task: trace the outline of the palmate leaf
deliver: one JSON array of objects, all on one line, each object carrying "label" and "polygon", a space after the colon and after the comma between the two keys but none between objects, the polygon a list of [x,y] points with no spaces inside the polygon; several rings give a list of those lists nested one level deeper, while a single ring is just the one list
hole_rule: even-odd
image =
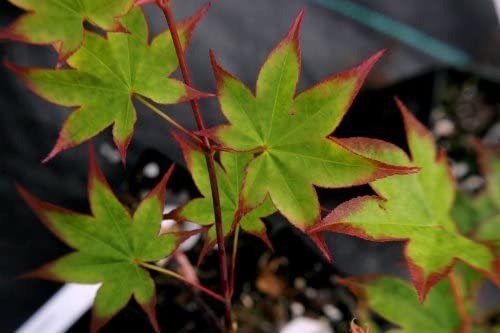
[{"label": "palmate leaf", "polygon": [[360,298],[365,301],[372,310],[387,320],[399,326],[402,329],[395,332],[414,333],[428,332],[451,333],[458,332],[463,326],[463,322],[453,295],[453,285],[447,280],[440,281],[430,292],[422,305],[410,284],[398,278],[386,277],[366,278],[357,278],[341,279],[339,282],[347,287]]},{"label": "palmate leaf", "polygon": [[413,283],[422,301],[432,286],[440,280],[450,269],[457,259],[481,272],[496,282],[500,282],[500,262],[489,247],[469,239],[460,234],[450,216],[450,210],[454,199],[455,185],[449,169],[444,151],[438,152],[432,135],[398,100],[405,124],[409,149],[412,157],[411,161],[403,150],[391,144],[379,140],[363,138],[343,139],[342,143],[357,153],[389,163],[404,166],[414,165],[421,168],[419,174],[390,177],[372,182],[371,186],[378,195],[358,197],[338,206],[316,226],[308,231],[316,237],[324,231],[330,231],[348,234],[374,241],[383,241],[406,240],[405,255]]},{"label": "palmate leaf", "polygon": [[132,7],[134,0],[50,0],[9,0],[12,4],[28,11],[0,33],[0,37],[37,44],[53,44],[58,53],[61,60],[66,58],[80,47],[84,38],[84,21],[89,22],[107,31],[125,30],[117,18],[126,14]]},{"label": "palmate leaf", "polygon": [[[261,219],[274,213],[276,210],[268,197],[256,208],[249,211],[244,211],[240,209],[239,200],[244,174],[244,168],[252,158],[252,153],[240,153],[220,152],[220,165],[216,163],[216,171],[222,214],[222,228],[224,236],[230,235],[237,223],[245,231],[262,239],[271,248],[271,244],[267,236],[265,225]],[[215,245],[216,241],[215,216],[214,218],[212,195],[209,176],[204,155],[199,147],[185,140],[178,135],[172,133],[182,150],[186,164],[198,189],[204,197],[192,200],[172,213],[172,218],[179,221],[188,220],[206,226],[210,226],[208,233],[208,240],[200,256],[200,261],[209,249]]]},{"label": "palmate leaf", "polygon": [[52,232],[75,251],[27,275],[58,281],[80,283],[102,283],[94,301],[91,330],[97,331],[126,305],[133,296],[147,314],[154,328],[158,331],[155,308],[156,300],[154,282],[147,271],[139,266],[141,262],[157,261],[171,254],[189,234],[169,234],[159,235],[165,198],[165,186],[172,170],[167,173],[156,187],[141,202],[133,215],[120,203],[111,190],[98,167],[93,150],[90,148],[89,198],[92,215],[86,215],[70,211],[44,202],[34,197],[20,186],[19,191],[25,200]]},{"label": "palmate leaf", "polygon": [[336,138],[328,138],[329,134],[338,126],[372,66],[383,53],[379,52],[354,69],[330,77],[295,97],[296,86],[299,78],[300,64],[299,30],[302,19],[302,12],[296,19],[289,32],[271,53],[260,70],[256,87],[256,96],[241,82],[219,66],[212,53],[212,62],[217,82],[217,95],[222,111],[230,124],[219,126],[206,134],[224,146],[235,150],[259,153],[247,166],[242,196],[243,202],[247,207],[255,207],[268,195],[278,210],[298,228],[304,230],[320,219],[320,210],[316,192],[313,185],[334,188],[364,184],[370,181],[390,175],[412,172],[413,169],[392,166],[363,157],[348,150]]},{"label": "palmate leaf", "polygon": [[475,196],[464,193],[459,193],[453,207],[453,214],[461,231],[468,234],[475,239],[486,242],[494,246],[498,249],[500,248],[500,145],[485,145],[474,139],[474,145],[476,149],[482,174],[485,178],[486,185],[484,191]]},{"label": "palmate leaf", "polygon": [[[146,97],[160,104],[171,104],[207,96],[188,87],[179,81],[168,77],[179,65],[170,33],[166,32],[159,35],[148,46],[148,26],[141,8],[136,8],[120,20],[128,33],[108,33],[106,38],[94,33],[87,33],[83,44],[80,49],[69,58],[67,62],[73,68],[57,70],[21,68],[11,64],[10,67],[20,75],[34,92],[51,102],[60,105],[70,107],[80,107],[66,119],[60,133],[57,143],[46,159],[50,159],[61,151],[79,144],[96,135],[109,126],[113,124],[113,137],[124,161],[127,147],[131,139],[136,119],[136,112],[131,99],[135,94]],[[184,48],[188,43],[193,30],[208,7],[205,7],[194,16],[178,25],[179,32]]]}]

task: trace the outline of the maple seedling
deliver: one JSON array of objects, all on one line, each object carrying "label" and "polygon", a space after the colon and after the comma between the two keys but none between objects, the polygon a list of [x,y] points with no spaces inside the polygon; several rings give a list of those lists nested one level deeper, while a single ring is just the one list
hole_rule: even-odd
[{"label": "maple seedling", "polygon": [[[19,186],[19,192],[50,230],[75,251],[27,275],[66,282],[101,283],[93,308],[91,329],[96,332],[133,298],[142,306],[155,330],[159,331],[155,310],[155,280],[149,275],[150,270],[178,279],[224,304],[225,331],[234,332],[237,326],[231,308],[240,230],[256,236],[272,247],[263,218],[279,212],[295,227],[313,240],[329,260],[330,253],[322,238],[325,231],[341,232],[374,241],[406,240],[405,254],[417,296],[405,282],[385,279],[361,288],[368,290],[372,308],[409,331],[418,326],[412,318],[401,320],[394,312],[399,307],[411,307],[423,322],[418,331],[448,331],[457,327],[457,310],[463,318],[463,309],[456,310],[451,303],[458,299],[450,286],[452,280],[438,282],[448,274],[457,259],[469,265],[460,271],[471,280],[478,281],[477,271],[493,281],[499,281],[498,234],[498,216],[481,226],[470,239],[462,235],[450,214],[455,195],[455,187],[444,152],[438,150],[431,135],[398,100],[404,120],[411,157],[398,147],[380,140],[364,138],[337,138],[332,134],[341,122],[372,68],[384,52],[379,51],[354,68],[330,76],[303,92],[296,92],[301,66],[300,30],[304,14],[300,12],[286,35],[271,52],[262,65],[253,92],[220,65],[211,50],[210,59],[216,81],[215,95],[198,91],[193,85],[185,53],[195,28],[208,9],[207,4],[189,19],[176,23],[169,0],[53,0],[9,0],[28,12],[0,32],[0,38],[52,45],[60,57],[54,69],[21,67],[7,61],[6,65],[21,78],[33,92],[52,103],[74,109],[63,124],[57,142],[45,160],[50,160],[62,151],[88,141],[109,127],[124,164],[137,119],[134,101],[140,102],[172,127],[172,136],[181,148],[185,163],[202,197],[193,199],[167,215],[180,223],[187,220],[202,225],[196,232],[207,231],[207,239],[199,259],[217,245],[220,292],[215,292],[177,273],[154,263],[173,254],[179,244],[193,233],[160,234],[166,185],[171,169],[141,202],[132,215],[116,198],[98,167],[94,153],[90,148],[89,196],[91,215],[77,213],[43,202]],[[345,188],[369,183],[378,195],[358,197],[341,204],[323,218],[316,188]],[[197,126],[196,131],[185,128],[160,109],[160,105],[176,104],[189,101]],[[198,99],[216,97],[227,123],[206,129]],[[150,38],[147,19],[140,7],[153,2],[165,16],[169,30]],[[488,202],[494,202],[498,214],[498,171],[488,170]],[[430,310],[447,317],[448,323],[427,315]],[[231,259],[226,252],[226,241],[231,235],[233,239]],[[184,82],[170,77],[178,69]],[[380,303],[389,291],[393,293],[386,305]],[[352,330],[363,330],[352,321]],[[92,31],[87,30],[84,22],[93,26]]]}]

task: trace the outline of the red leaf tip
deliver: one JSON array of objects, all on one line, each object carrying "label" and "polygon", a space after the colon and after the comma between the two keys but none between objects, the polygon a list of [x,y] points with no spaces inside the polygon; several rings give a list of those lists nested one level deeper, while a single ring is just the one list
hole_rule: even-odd
[{"label": "red leaf tip", "polygon": [[127,136],[126,138],[121,141],[115,137],[113,132],[113,140],[119,152],[121,159],[122,164],[124,169],[126,168],[126,164],[127,150],[132,138],[132,133]]},{"label": "red leaf tip", "polygon": [[89,164],[88,183],[89,189],[89,193],[95,181],[96,180],[104,184],[108,187],[110,187],[109,186],[101,170],[97,161],[97,160],[93,143],[89,140],[88,146]]},{"label": "red leaf tip", "polygon": [[134,5],[136,6],[140,6],[144,4],[153,3],[156,1],[154,0],[135,0]]},{"label": "red leaf tip", "polygon": [[4,59],[3,63],[6,68],[15,74],[22,76],[24,76],[27,74],[28,70],[27,68],[20,66],[12,62],[7,59]]},{"label": "red leaf tip", "polygon": [[59,139],[58,142],[52,149],[46,157],[42,160],[42,164],[44,164],[48,162],[54,158],[57,154],[63,150],[62,145],[59,144]]},{"label": "red leaf tip", "polygon": [[411,131],[413,131],[420,136],[433,136],[429,131],[412,113],[400,99],[396,96],[393,97],[402,115],[406,130],[407,134]]},{"label": "red leaf tip", "polygon": [[359,68],[368,73],[378,60],[385,54],[386,50],[387,49],[381,49],[375,53],[367,59],[361,64],[360,63]]},{"label": "red leaf tip", "polygon": [[61,152],[67,149],[74,147],[76,144],[69,138],[63,127],[63,129],[60,132],[56,143],[52,150],[49,153],[42,161],[42,163],[46,163],[52,159]]},{"label": "red leaf tip", "polygon": [[220,91],[220,87],[222,86],[222,82],[224,77],[230,78],[236,80],[237,80],[234,76],[222,67],[218,62],[215,55],[213,50],[211,48],[209,51],[209,57],[216,81],[217,91]]},{"label": "red leaf tip", "polygon": [[24,186],[23,186],[17,182],[15,182],[15,186],[17,191],[19,194],[28,205],[35,211],[37,211],[37,209],[36,208],[40,206],[40,200],[39,200],[29,193]]},{"label": "red leaf tip", "polygon": [[193,31],[204,16],[211,6],[211,5],[210,1],[203,6],[193,15],[179,24],[179,27],[186,27],[187,33],[187,40],[189,41],[191,38]]},{"label": "red leaf tip", "polygon": [[297,46],[297,48],[299,44],[299,40],[300,30],[305,12],[304,10],[301,10],[295,19],[293,23],[290,28],[288,33],[284,40],[292,40]]},{"label": "red leaf tip", "polygon": [[306,229],[306,233],[309,237],[314,243],[317,247],[321,253],[329,263],[333,263],[333,259],[327,244],[326,243],[321,232],[310,232]]},{"label": "red leaf tip", "polygon": [[150,197],[157,196],[161,202],[161,204],[165,204],[165,199],[166,187],[169,180],[175,168],[175,164],[172,164],[162,178],[158,183],[150,192],[146,197],[145,199]]}]

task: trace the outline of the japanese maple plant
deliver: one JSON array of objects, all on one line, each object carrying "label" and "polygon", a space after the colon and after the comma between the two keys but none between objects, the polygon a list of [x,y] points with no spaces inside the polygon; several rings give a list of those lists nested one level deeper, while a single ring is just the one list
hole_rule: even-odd
[{"label": "japanese maple plant", "polygon": [[[348,278],[340,281],[356,290],[368,287],[374,299],[399,290],[415,298],[414,307],[426,305],[426,294],[441,293],[451,295],[450,306],[461,303],[449,284],[438,284],[448,279],[457,260],[466,264],[466,268],[499,283],[498,248],[478,237],[466,237],[452,217],[451,210],[455,195],[455,186],[444,151],[438,149],[430,132],[396,99],[405,125],[410,154],[390,143],[370,138],[338,138],[332,135],[346,113],[372,67],[383,54],[378,52],[356,67],[329,77],[303,92],[296,92],[301,66],[300,29],[304,12],[299,13],[288,32],[269,55],[262,66],[253,92],[218,63],[215,51],[209,54],[216,81],[215,93],[200,92],[193,86],[185,52],[197,24],[207,12],[208,4],[185,21],[175,22],[169,0],[52,0],[9,0],[27,12],[1,32],[2,38],[37,44],[51,44],[60,56],[54,68],[26,68],[6,61],[6,66],[20,77],[33,92],[52,103],[74,109],[63,124],[56,144],[43,162],[49,161],[65,150],[88,141],[110,126],[114,141],[125,166],[127,150],[138,118],[132,101],[142,103],[171,126],[171,134],[182,150],[186,164],[201,195],[167,215],[178,222],[193,221],[201,226],[196,231],[161,233],[166,187],[172,168],[132,213],[116,198],[98,167],[91,143],[89,149],[88,194],[91,214],[73,212],[39,200],[19,186],[20,194],[50,230],[75,251],[27,275],[65,282],[101,283],[93,306],[91,330],[97,331],[122,309],[133,297],[149,317],[153,330],[159,331],[156,315],[155,283],[149,272],[154,271],[182,281],[224,304],[225,331],[237,331],[237,320],[231,310],[236,259],[235,247],[230,258],[225,241],[231,236],[236,248],[239,232],[249,232],[271,246],[262,218],[278,212],[313,241],[327,258],[332,260],[322,234],[328,231],[347,234],[373,241],[406,241],[404,253],[415,292],[401,281],[380,280],[378,290]],[[199,258],[216,247],[219,260],[220,290],[215,291],[162,266],[158,261],[172,254],[185,239],[198,232],[207,232],[207,241]],[[369,183],[377,195],[358,197],[341,204],[323,217],[315,187],[343,188]],[[190,102],[197,129],[186,129],[157,106]],[[206,128],[198,101],[203,98],[216,98],[227,122],[214,128]],[[150,39],[147,21],[141,6],[151,2],[162,12],[170,29]],[[169,76],[179,68],[184,82]],[[93,26],[92,31],[85,30],[84,22]]]}]

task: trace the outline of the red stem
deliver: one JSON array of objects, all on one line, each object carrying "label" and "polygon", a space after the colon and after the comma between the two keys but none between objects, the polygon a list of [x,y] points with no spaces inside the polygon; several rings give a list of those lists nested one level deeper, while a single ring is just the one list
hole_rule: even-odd
[{"label": "red stem", "polygon": [[190,285],[196,289],[207,294],[208,295],[224,303],[226,302],[225,298],[209,289],[204,287],[205,286],[200,285],[189,280],[184,278],[179,278],[179,280],[180,280],[189,285]]},{"label": "red stem", "polygon": [[143,267],[162,273],[173,277],[195,288],[200,291],[205,293],[213,298],[225,303],[225,298],[211,290],[199,284],[188,279],[181,275],[174,272],[155,265],[150,264],[142,262],[139,264]]},{"label": "red stem", "polygon": [[[222,226],[222,219],[220,199],[215,169],[214,152],[208,139],[204,136],[203,140],[207,149],[204,150],[206,162],[210,180],[211,190],[215,219],[215,223],[217,239],[221,289],[225,299],[225,323],[227,331],[232,331],[231,308],[231,298],[229,289],[227,259]],[[169,4],[169,0],[158,0],[157,2],[164,14],[170,31],[177,55],[179,61],[179,65],[186,85],[192,88],[192,84],[189,72],[173,15]],[[198,102],[195,100],[190,101],[197,125],[199,131],[204,131],[205,128]]]}]

